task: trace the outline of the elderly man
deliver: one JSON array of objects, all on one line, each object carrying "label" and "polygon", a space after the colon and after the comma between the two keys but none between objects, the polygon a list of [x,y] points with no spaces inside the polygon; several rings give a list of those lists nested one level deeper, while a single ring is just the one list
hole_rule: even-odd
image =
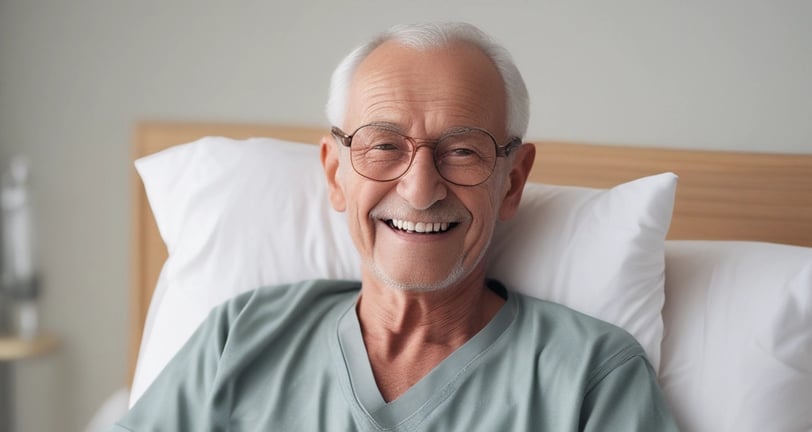
[{"label": "elderly man", "polygon": [[362,281],[317,281],[259,289],[236,298],[216,309],[115,430],[435,431],[584,430],[635,431],[676,430],[652,371],[640,346],[624,331],[557,305],[517,295],[485,275],[487,250],[497,221],[514,216],[535,155],[534,146],[521,141],[527,125],[528,103],[526,88],[508,53],[469,24],[398,26],[348,55],[334,72],[328,109],[333,134],[321,140],[321,156],[333,206],[346,214],[351,234],[362,260]]}]

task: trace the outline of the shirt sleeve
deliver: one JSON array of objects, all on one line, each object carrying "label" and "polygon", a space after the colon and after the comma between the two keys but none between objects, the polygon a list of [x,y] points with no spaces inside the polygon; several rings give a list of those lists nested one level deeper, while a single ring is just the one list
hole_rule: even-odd
[{"label": "shirt sleeve", "polygon": [[609,372],[594,385],[586,394],[581,412],[580,429],[585,432],[594,431],[658,431],[662,432],[679,431],[656,380],[656,375],[645,357],[639,355],[630,358]]},{"label": "shirt sleeve", "polygon": [[186,430],[228,430],[224,425],[229,417],[216,409],[218,395],[212,393],[213,384],[217,376],[218,366],[228,338],[229,324],[232,318],[239,313],[240,302],[230,302],[213,310],[209,316],[193,334],[127,414],[112,427],[109,431]]}]

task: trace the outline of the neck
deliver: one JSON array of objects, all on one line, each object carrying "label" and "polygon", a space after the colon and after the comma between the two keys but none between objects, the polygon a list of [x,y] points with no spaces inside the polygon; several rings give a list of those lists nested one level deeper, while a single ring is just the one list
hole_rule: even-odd
[{"label": "neck", "polygon": [[496,299],[501,299],[485,286],[484,281],[469,287],[460,287],[428,292],[407,292],[389,288],[376,289],[363,285],[357,311],[365,336],[419,338],[426,343],[450,343],[454,339],[467,340],[482,328],[490,319],[498,308],[493,308]]},{"label": "neck", "polygon": [[504,300],[485,285],[484,271],[471,274],[459,284],[440,290],[428,292],[410,292],[387,287],[366,279],[362,282],[362,288],[357,310],[364,341],[378,386],[387,401],[395,398],[410,387],[454,351],[485,327],[502,306]]}]

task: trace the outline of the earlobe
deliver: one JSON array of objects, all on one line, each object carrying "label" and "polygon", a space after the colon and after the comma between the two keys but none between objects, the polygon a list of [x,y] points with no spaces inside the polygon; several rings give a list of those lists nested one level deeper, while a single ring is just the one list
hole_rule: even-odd
[{"label": "earlobe", "polygon": [[326,178],[328,189],[328,196],[333,207],[336,211],[343,212],[346,208],[346,203],[344,194],[341,183],[339,180],[339,150],[330,136],[323,136],[320,142],[320,155],[322,164]]},{"label": "earlobe", "polygon": [[535,155],[536,149],[534,144],[530,143],[524,143],[517,149],[508,178],[508,186],[500,208],[499,216],[500,220],[509,220],[514,216],[518,209],[524,188],[535,160]]}]

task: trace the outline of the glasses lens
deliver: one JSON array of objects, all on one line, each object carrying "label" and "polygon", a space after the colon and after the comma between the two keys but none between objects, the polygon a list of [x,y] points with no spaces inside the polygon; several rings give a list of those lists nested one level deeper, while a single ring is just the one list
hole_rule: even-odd
[{"label": "glasses lens", "polygon": [[[440,175],[448,181],[459,185],[472,186],[484,182],[491,174],[495,166],[497,157],[495,140],[487,133],[476,129],[463,129],[444,136],[438,141],[434,150],[435,164]],[[375,125],[366,125],[357,130],[353,136],[350,148],[353,168],[361,175],[372,180],[383,181],[395,180],[408,170],[412,160],[414,148],[407,137],[391,129]]]},{"label": "glasses lens", "polygon": [[436,165],[441,175],[448,181],[461,185],[476,185],[485,181],[493,171],[496,161],[496,145],[492,137],[483,131],[475,130],[467,130],[447,135],[440,140],[435,151]]},{"label": "glasses lens", "polygon": [[411,159],[411,147],[407,139],[397,132],[381,127],[370,125],[358,129],[352,139],[351,152],[351,159],[354,169],[363,176],[374,180],[385,181],[396,179],[408,169]]}]

